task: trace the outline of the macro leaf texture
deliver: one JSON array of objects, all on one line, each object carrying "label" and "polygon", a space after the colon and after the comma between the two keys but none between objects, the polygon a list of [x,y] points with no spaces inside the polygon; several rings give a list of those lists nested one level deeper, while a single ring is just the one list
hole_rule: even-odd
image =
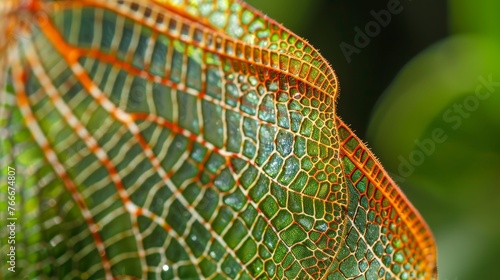
[{"label": "macro leaf texture", "polygon": [[[0,100],[2,195],[7,194],[8,170],[15,169],[15,214],[8,213],[7,198],[1,201],[1,221],[16,217],[15,269],[10,270],[9,255],[2,253],[2,276],[6,279],[44,278],[69,279],[251,279],[256,278],[321,279],[432,279],[436,277],[436,250],[430,229],[365,145],[336,114],[335,103],[339,89],[337,78],[327,61],[307,42],[244,3],[237,1],[84,0],[76,1],[7,0],[0,3],[0,28],[7,36],[0,43]],[[11,232],[2,227],[1,240],[8,253],[7,241]]]}]

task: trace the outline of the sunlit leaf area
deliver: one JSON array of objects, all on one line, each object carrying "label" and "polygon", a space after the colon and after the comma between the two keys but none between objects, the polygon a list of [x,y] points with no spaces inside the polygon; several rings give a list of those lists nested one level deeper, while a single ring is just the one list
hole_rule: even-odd
[{"label": "sunlit leaf area", "polygon": [[[338,114],[363,137],[426,220],[432,229],[437,241],[439,279],[493,279],[497,274],[496,264],[500,247],[500,224],[497,216],[500,211],[500,184],[498,178],[500,170],[500,41],[500,3],[486,0],[478,1],[457,0],[441,1],[399,1],[402,8],[400,12],[391,14],[391,18],[379,16],[393,1],[372,1],[368,4],[348,1],[255,1],[250,2],[310,41],[331,62],[339,77],[341,91]],[[293,8],[281,9],[283,4]]]}]

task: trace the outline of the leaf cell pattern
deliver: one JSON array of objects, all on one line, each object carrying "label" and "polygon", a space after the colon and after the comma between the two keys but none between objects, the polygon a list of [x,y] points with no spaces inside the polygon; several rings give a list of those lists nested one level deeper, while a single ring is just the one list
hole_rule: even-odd
[{"label": "leaf cell pattern", "polygon": [[[368,149],[335,114],[338,81],[328,63],[305,41],[247,5],[237,1],[135,1],[131,0],[31,1],[8,0],[0,3],[0,28],[8,35],[0,44],[0,80],[1,162],[2,172],[12,165],[17,168],[18,204],[22,231],[18,232],[18,270],[14,273],[1,271],[7,279],[47,277],[65,279],[169,279],[176,278],[239,279],[270,278],[309,279],[429,279],[435,277],[435,245],[428,227]],[[0,207],[6,209],[6,200],[2,200]]]}]

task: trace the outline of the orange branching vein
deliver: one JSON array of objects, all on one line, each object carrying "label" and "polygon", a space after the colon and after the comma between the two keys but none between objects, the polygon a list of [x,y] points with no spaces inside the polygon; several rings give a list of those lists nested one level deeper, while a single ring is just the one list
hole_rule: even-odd
[{"label": "orange branching vein", "polygon": [[7,42],[0,41],[0,63],[1,77],[0,122],[3,126],[1,166],[11,161],[22,175],[23,196],[30,198],[19,207],[36,222],[23,222],[27,230],[19,237],[23,243],[39,250],[22,250],[19,254],[22,269],[5,277],[39,277],[109,279],[128,277],[145,278],[301,278],[352,279],[356,278],[427,279],[435,277],[435,245],[428,227],[368,149],[335,114],[335,103],[338,93],[337,79],[331,67],[312,46],[272,20],[239,1],[82,0],[74,1],[11,0],[0,3],[0,29],[11,35]]}]

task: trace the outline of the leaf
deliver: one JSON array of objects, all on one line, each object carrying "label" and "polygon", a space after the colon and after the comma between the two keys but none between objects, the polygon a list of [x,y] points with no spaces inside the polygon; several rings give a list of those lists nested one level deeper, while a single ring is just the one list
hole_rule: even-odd
[{"label": "leaf", "polygon": [[[317,51],[302,39],[243,3],[222,1],[88,1],[38,2],[0,6],[5,16],[0,26],[9,26],[7,34],[23,34],[24,38],[13,38],[1,61],[7,66],[0,122],[7,124],[2,142],[2,170],[11,165],[16,168],[18,181],[17,214],[22,231],[16,234],[16,242],[26,245],[16,248],[16,273],[4,272],[10,278],[160,278],[343,278],[428,279],[436,276],[434,240],[428,227],[366,147],[336,115],[335,100],[338,94],[338,82],[333,70]],[[31,162],[20,161],[28,150]]]}]

